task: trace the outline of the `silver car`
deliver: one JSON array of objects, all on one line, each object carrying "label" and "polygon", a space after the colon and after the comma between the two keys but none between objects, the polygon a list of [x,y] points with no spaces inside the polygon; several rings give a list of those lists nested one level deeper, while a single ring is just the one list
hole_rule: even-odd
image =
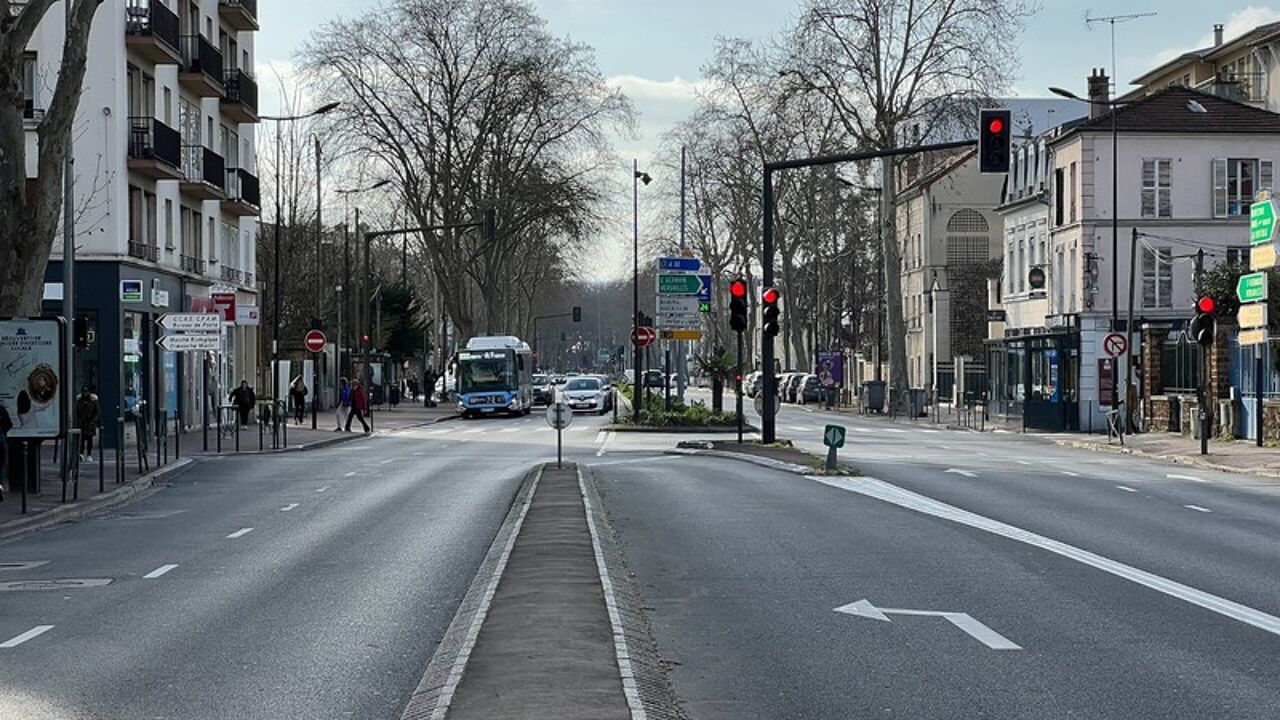
[{"label": "silver car", "polygon": [[593,411],[602,414],[606,411],[606,394],[601,382],[598,378],[578,376],[579,377],[570,377],[563,387],[562,393],[564,400],[569,406],[572,411]]}]

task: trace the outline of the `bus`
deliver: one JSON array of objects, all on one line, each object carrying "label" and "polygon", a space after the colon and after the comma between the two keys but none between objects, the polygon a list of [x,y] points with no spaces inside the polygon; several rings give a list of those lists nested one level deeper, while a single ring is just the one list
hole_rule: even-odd
[{"label": "bus", "polygon": [[470,339],[465,349],[459,352],[457,360],[458,410],[464,419],[490,414],[527,415],[532,407],[532,356],[530,348],[526,343],[513,336],[483,336]]}]

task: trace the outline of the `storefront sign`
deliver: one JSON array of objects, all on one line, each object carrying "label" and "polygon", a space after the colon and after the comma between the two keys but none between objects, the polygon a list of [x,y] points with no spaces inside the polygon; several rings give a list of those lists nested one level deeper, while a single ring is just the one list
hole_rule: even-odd
[{"label": "storefront sign", "polygon": [[60,319],[0,320],[0,405],[4,406],[14,426],[8,433],[9,438],[60,438],[64,409],[63,374],[62,351],[64,327]]},{"label": "storefront sign", "polygon": [[120,283],[119,294],[121,303],[140,303],[144,301],[143,286],[142,280],[122,280]]},{"label": "storefront sign", "polygon": [[235,324],[237,315],[236,304],[236,296],[235,292],[213,292],[210,296],[217,311],[222,314],[224,323]]},{"label": "storefront sign", "polygon": [[260,325],[260,310],[259,306],[253,305],[237,305],[235,324],[239,326],[256,326]]},{"label": "storefront sign", "polygon": [[170,296],[168,291],[153,289],[151,295],[151,302],[152,306],[160,308],[168,308],[170,304]]},{"label": "storefront sign", "polygon": [[843,363],[844,359],[841,351],[836,350],[832,351],[817,351],[817,375],[822,386],[827,388],[842,387],[844,383]]}]

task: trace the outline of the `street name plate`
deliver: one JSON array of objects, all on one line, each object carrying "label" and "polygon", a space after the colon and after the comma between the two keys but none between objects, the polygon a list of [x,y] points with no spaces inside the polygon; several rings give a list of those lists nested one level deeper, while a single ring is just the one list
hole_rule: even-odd
[{"label": "street name plate", "polygon": [[1239,324],[1242,328],[1253,328],[1266,327],[1268,323],[1268,305],[1265,303],[1252,303],[1250,304],[1242,304],[1239,308],[1237,316]]},{"label": "street name plate", "polygon": [[658,315],[655,319],[657,328],[661,330],[689,330],[700,329],[702,321],[701,314],[691,316],[683,315]]},{"label": "street name plate", "polygon": [[700,301],[695,295],[659,295],[656,302],[656,312],[661,315],[681,314],[695,316],[700,315]]},{"label": "street name plate", "polygon": [[219,333],[222,327],[223,319],[221,315],[216,313],[170,313],[162,316],[158,321],[160,327],[171,331],[180,332]]},{"label": "street name plate", "polygon": [[1250,269],[1255,271],[1266,270],[1275,267],[1277,263],[1277,251],[1274,243],[1254,246],[1250,250]]},{"label": "street name plate", "polygon": [[1263,301],[1267,299],[1267,275],[1264,271],[1242,275],[1239,279],[1237,285],[1237,294],[1240,302],[1245,303]]},{"label": "street name plate", "polygon": [[166,350],[174,352],[217,351],[220,346],[220,336],[216,334],[185,334],[181,335],[168,335],[157,341],[157,345]]},{"label": "street name plate", "polygon": [[1268,342],[1268,332],[1266,328],[1259,328],[1242,331],[1238,334],[1238,341],[1240,346],[1248,346],[1264,344]]}]

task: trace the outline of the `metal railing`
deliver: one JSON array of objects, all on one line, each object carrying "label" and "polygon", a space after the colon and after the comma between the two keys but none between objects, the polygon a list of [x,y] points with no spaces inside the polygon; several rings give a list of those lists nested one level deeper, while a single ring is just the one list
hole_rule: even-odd
[{"label": "metal railing", "polygon": [[220,276],[222,280],[230,282],[241,283],[243,280],[243,272],[237,269],[223,265],[220,271]]},{"label": "metal railing", "polygon": [[185,271],[200,274],[205,273],[207,265],[205,260],[196,256],[182,255],[180,258],[181,268]]},{"label": "metal railing", "polygon": [[157,119],[149,117],[129,117],[130,131],[128,149],[129,157],[135,159],[152,159],[162,161],[178,169],[182,164],[182,152],[181,139],[178,132]]},{"label": "metal railing", "polygon": [[226,176],[223,158],[215,152],[201,145],[182,146],[182,168],[184,176],[186,182],[209,184],[221,190],[225,190]]},{"label": "metal railing", "polygon": [[194,34],[181,37],[183,63],[182,67],[185,72],[201,73],[221,86],[224,81],[224,61],[220,50],[202,35]]},{"label": "metal railing", "polygon": [[219,0],[220,5],[231,7],[238,7],[244,9],[248,14],[256,19],[258,17],[257,12],[257,4],[256,0]]},{"label": "metal railing", "polygon": [[159,248],[148,243],[142,242],[129,241],[128,245],[129,255],[136,258],[153,261],[158,261],[159,257]]},{"label": "metal railing", "polygon": [[180,24],[178,16],[162,3],[157,0],[128,0],[126,6],[126,35],[149,36],[162,41],[176,52],[180,51]]},{"label": "metal railing", "polygon": [[226,172],[227,176],[226,191],[229,199],[241,201],[255,207],[261,207],[260,183],[256,176],[241,168],[228,168]]},{"label": "metal railing", "polygon": [[226,94],[223,102],[241,103],[256,114],[258,107],[258,87],[253,77],[243,69],[235,68],[226,71],[224,83]]}]

